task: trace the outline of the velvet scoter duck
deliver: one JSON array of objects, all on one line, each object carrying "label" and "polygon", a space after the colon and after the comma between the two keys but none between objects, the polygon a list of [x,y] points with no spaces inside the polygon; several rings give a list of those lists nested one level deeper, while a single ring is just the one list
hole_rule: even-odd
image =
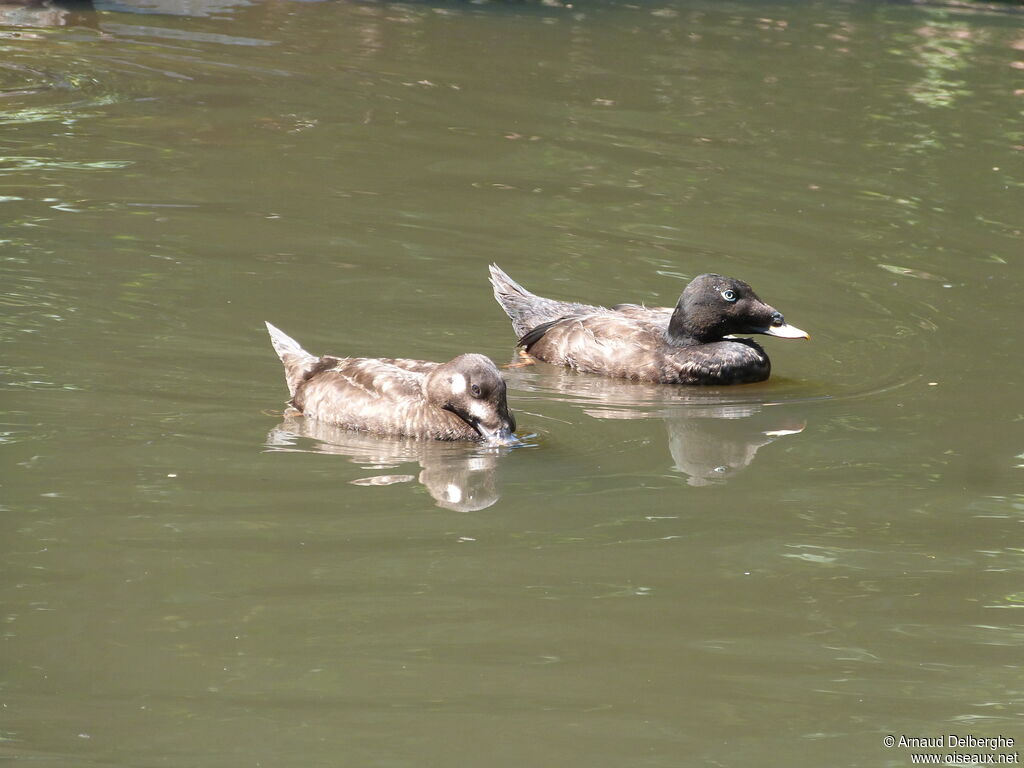
[{"label": "velvet scoter duck", "polygon": [[421,439],[511,442],[517,425],[507,406],[505,382],[493,362],[481,354],[463,354],[446,363],[404,359],[320,357],[307,353],[296,341],[266,322],[273,346],[283,364],[292,407],[309,418],[350,429],[386,435],[400,435]]},{"label": "velvet scoter duck", "polygon": [[493,264],[489,270],[496,299],[510,318],[522,348],[532,357],[554,364],[568,365],[576,370],[638,381],[686,384],[719,385],[766,381],[772,367],[765,351],[749,338],[732,338],[736,335],[761,334],[789,339],[810,338],[807,333],[786,323],[782,314],[762,301],[744,281],[715,274],[700,274],[687,285],[674,308],[649,308],[633,304],[622,304],[609,308],[551,300],[530,293]]}]

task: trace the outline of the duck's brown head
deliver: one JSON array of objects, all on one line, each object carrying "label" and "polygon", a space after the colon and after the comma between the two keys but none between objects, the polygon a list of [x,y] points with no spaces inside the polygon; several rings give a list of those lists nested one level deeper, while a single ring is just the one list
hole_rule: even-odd
[{"label": "duck's brown head", "polygon": [[494,363],[483,355],[470,353],[461,355],[429,372],[425,382],[425,394],[430,402],[455,414],[473,428],[485,441],[506,443],[514,441],[515,420],[508,408],[506,397],[506,384]]}]

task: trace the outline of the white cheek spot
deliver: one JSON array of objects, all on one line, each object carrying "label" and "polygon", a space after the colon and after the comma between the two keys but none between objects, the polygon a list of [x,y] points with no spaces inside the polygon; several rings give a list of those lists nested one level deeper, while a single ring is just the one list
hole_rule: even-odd
[{"label": "white cheek spot", "polygon": [[469,407],[469,412],[478,419],[482,419],[489,415],[489,408],[485,403],[478,401],[473,401]]},{"label": "white cheek spot", "polygon": [[463,495],[462,489],[458,486],[450,482],[445,489],[446,500],[450,503],[456,504],[461,503]]},{"label": "white cheek spot", "polygon": [[466,378],[461,374],[457,373],[452,376],[452,392],[455,394],[460,394],[466,391],[467,385]]}]

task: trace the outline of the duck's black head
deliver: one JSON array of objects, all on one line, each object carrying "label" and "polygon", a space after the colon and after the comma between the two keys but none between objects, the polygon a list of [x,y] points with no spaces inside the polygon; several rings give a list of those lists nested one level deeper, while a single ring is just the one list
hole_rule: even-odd
[{"label": "duck's black head", "polygon": [[740,280],[716,274],[703,274],[694,278],[684,290],[670,320],[667,335],[670,342],[680,344],[707,343],[720,340],[729,335],[765,334],[785,338],[810,338],[805,332],[786,323],[782,314],[761,300],[748,284]]},{"label": "duck's black head", "polygon": [[455,414],[469,425],[485,440],[500,442],[513,442],[516,423],[507,406],[505,382],[494,363],[487,357],[477,354],[463,354],[433,370],[427,377],[426,390],[428,398],[436,405]]}]

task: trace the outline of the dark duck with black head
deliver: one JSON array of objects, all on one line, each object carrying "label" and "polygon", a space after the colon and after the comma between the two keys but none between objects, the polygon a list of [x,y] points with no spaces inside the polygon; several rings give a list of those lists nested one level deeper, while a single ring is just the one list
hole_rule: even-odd
[{"label": "dark duck with black head", "polygon": [[605,376],[649,382],[708,385],[723,385],[764,381],[770,376],[771,362],[761,346],[747,338],[732,338],[737,335],[760,334],[790,339],[809,338],[808,333],[787,324],[779,312],[762,301],[746,282],[716,274],[700,274],[687,285],[674,308],[649,308],[627,303],[608,308],[546,299],[528,292],[494,264],[489,269],[496,299],[511,319],[521,347],[531,356],[543,361]]},{"label": "dark duck with black head", "polygon": [[266,322],[273,346],[284,366],[291,406],[308,418],[350,429],[385,435],[441,440],[466,440],[505,443],[514,441],[515,421],[507,406],[505,382],[493,362],[481,354],[463,354],[446,363],[406,359],[318,357],[306,352],[296,341]]}]

